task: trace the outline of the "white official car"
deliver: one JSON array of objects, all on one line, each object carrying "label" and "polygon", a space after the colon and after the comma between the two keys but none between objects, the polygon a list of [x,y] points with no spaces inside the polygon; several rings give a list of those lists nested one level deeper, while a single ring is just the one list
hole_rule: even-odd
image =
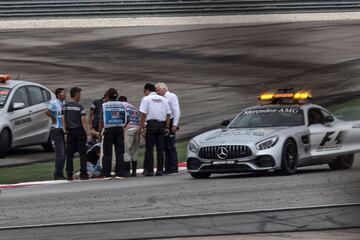
[{"label": "white official car", "polygon": [[34,145],[42,145],[45,151],[53,151],[54,149],[53,144],[50,138],[51,120],[45,113],[47,110],[47,106],[51,101],[55,100],[55,95],[47,88],[39,84],[25,81],[11,80],[8,75],[0,75],[0,159],[6,156],[10,148]]},{"label": "white official car", "polygon": [[338,119],[323,107],[303,102],[312,96],[308,93],[289,93],[285,90],[285,93],[266,94],[261,96],[261,100],[266,100],[270,103],[245,109],[230,122],[224,124],[226,128],[209,131],[193,138],[189,143],[187,149],[187,164],[188,172],[195,178],[208,178],[213,173],[230,173],[260,171],[271,171],[278,170],[285,174],[294,174],[298,167],[313,165],[328,164],[333,169],[346,169],[352,166],[355,152],[360,152],[360,121],[343,121]]}]

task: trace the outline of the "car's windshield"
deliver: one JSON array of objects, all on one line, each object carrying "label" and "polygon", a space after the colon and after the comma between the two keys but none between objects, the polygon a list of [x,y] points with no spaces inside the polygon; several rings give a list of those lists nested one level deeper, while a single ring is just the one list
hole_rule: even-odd
[{"label": "car's windshield", "polygon": [[291,126],[296,126],[303,125],[304,121],[303,110],[297,107],[266,107],[260,108],[248,109],[244,111],[239,115],[236,118],[229,126],[229,128],[251,128],[268,127]]},{"label": "car's windshield", "polygon": [[7,98],[10,92],[10,89],[8,88],[0,87],[0,109],[4,107],[6,103]]}]

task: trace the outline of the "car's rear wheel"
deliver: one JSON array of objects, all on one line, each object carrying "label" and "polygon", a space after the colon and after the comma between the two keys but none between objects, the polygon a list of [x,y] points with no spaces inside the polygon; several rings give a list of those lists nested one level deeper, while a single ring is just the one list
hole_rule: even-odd
[{"label": "car's rear wheel", "polygon": [[191,176],[196,179],[206,179],[210,177],[211,175],[211,173],[204,173],[200,172],[198,173],[190,173]]},{"label": "car's rear wheel", "polygon": [[296,144],[293,140],[289,139],[287,139],[283,147],[282,158],[282,163],[281,170],[282,174],[286,175],[290,175],[294,174],[297,170],[298,162],[298,153]]},{"label": "car's rear wheel", "polygon": [[5,129],[1,132],[0,137],[0,158],[5,158],[11,145],[11,138],[10,131],[7,129]]},{"label": "car's rear wheel", "polygon": [[348,169],[352,167],[354,160],[354,154],[347,154],[349,155],[345,155],[339,156],[332,162],[328,164],[331,169],[336,170]]},{"label": "car's rear wheel", "polygon": [[52,138],[49,135],[48,142],[41,145],[43,147],[44,151],[49,152],[54,152],[55,150],[55,144]]}]

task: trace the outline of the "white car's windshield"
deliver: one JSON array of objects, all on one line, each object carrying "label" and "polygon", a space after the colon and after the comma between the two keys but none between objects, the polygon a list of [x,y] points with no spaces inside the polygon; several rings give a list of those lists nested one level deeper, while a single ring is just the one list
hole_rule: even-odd
[{"label": "white car's windshield", "polygon": [[251,128],[268,127],[291,126],[298,126],[304,124],[304,117],[303,110],[299,108],[295,107],[266,107],[260,108],[248,109],[241,113],[229,126],[229,128]]},{"label": "white car's windshield", "polygon": [[0,109],[3,108],[6,102],[8,96],[10,92],[10,89],[8,88],[0,87]]}]

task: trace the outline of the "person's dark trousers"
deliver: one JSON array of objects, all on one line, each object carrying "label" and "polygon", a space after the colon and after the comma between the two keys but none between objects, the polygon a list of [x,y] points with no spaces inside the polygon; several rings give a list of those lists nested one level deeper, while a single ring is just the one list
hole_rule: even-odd
[{"label": "person's dark trousers", "polygon": [[157,170],[158,174],[163,172],[164,160],[164,154],[165,132],[165,122],[162,122],[150,120],[147,123],[145,141],[146,139],[146,144],[144,164],[144,174],[153,174],[154,170],[153,169],[154,165],[153,150],[155,145],[156,145],[157,155]]},{"label": "person's dark trousers", "polygon": [[170,133],[165,138],[165,144],[164,148],[165,154],[165,173],[177,173],[178,171],[178,161],[176,147],[176,141],[175,139],[176,137],[174,132],[172,132],[173,120],[172,118],[170,122]]},{"label": "person's dark trousers", "polygon": [[62,129],[58,128],[52,128],[51,131],[51,137],[54,142],[55,148],[55,166],[54,179],[60,179],[64,178],[63,171],[64,171],[65,157],[65,144],[64,133]]},{"label": "person's dark trousers", "polygon": [[73,162],[74,154],[77,150],[78,151],[80,156],[80,178],[87,178],[88,176],[87,172],[86,153],[87,152],[86,143],[87,137],[85,132],[83,128],[76,128],[72,129],[68,129],[67,143],[67,161],[66,166],[67,176],[72,178],[74,169],[73,166]]},{"label": "person's dark trousers", "polygon": [[124,129],[121,127],[113,127],[105,129],[104,133],[103,144],[103,156],[102,160],[103,168],[103,176],[108,177],[112,176],[111,175],[112,154],[113,144],[115,149],[115,155],[116,159],[115,172],[116,176],[127,176],[124,161]]}]

